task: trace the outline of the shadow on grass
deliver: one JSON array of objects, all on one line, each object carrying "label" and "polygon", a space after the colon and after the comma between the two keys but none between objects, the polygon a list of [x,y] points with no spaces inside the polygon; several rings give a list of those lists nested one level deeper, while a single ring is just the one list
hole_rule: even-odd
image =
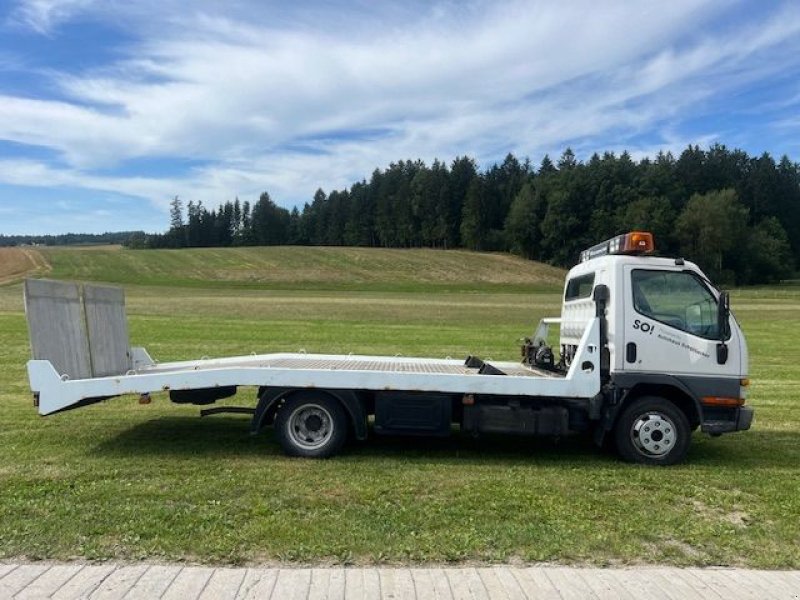
[{"label": "shadow on grass", "polygon": [[428,462],[439,460],[444,461],[515,464],[537,462],[596,464],[614,457],[612,454],[598,448],[586,436],[546,437],[499,436],[486,435],[478,437],[454,432],[451,436],[443,438],[400,436],[373,436],[365,442],[351,443],[346,454],[359,460],[371,458],[413,460]]},{"label": "shadow on grass", "polygon": [[[337,460],[361,461],[375,459],[420,462],[470,462],[478,464],[524,464],[588,466],[621,465],[612,451],[596,447],[588,436],[570,436],[558,439],[505,436],[488,436],[476,438],[456,433],[446,438],[375,436],[364,442],[351,441]],[[139,424],[95,446],[95,451],[103,456],[162,455],[226,458],[231,457],[282,457],[282,452],[270,428],[257,436],[249,435],[249,417],[218,416],[205,418],[165,417]],[[781,466],[786,464],[787,443],[797,449],[798,434],[758,432],[732,435],[730,439],[711,440],[696,434],[687,463],[694,467],[721,466],[756,468]],[[788,454],[798,454],[795,449]]]},{"label": "shadow on grass", "polygon": [[[350,441],[341,454],[341,458],[361,460],[371,458],[429,461],[442,460],[488,462],[529,462],[533,459],[560,461],[566,460],[592,462],[609,459],[609,453],[596,448],[587,437],[572,436],[555,440],[551,438],[501,437],[485,437],[475,438],[455,432],[451,437],[443,438],[404,436],[376,436],[371,433],[367,441]],[[164,417],[139,424],[103,441],[94,447],[95,452],[104,456],[116,455],[123,456],[150,454],[155,455],[232,457],[239,456],[283,456],[282,451],[270,428],[256,436],[249,435],[249,417],[226,417],[201,418]]]}]

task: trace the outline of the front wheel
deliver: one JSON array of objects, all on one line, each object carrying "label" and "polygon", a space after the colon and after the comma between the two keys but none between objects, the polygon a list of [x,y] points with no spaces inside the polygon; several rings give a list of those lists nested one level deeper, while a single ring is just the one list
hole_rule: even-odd
[{"label": "front wheel", "polygon": [[275,420],[275,433],[286,455],[303,457],[324,458],[331,456],[340,450],[346,440],[347,434],[347,418],[341,405],[335,398],[320,394],[302,393],[289,398],[277,412]]},{"label": "front wheel", "polygon": [[654,396],[647,396],[636,399],[624,410],[615,427],[615,439],[618,452],[626,461],[654,465],[672,465],[681,461],[686,457],[690,443],[691,429],[688,419],[681,409],[667,399]]}]

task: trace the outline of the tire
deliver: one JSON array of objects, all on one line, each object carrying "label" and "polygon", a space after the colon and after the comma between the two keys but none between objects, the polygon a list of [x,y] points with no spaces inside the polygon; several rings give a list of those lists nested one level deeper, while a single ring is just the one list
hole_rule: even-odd
[{"label": "tire", "polygon": [[643,396],[633,401],[623,412],[615,425],[614,436],[618,453],[625,461],[651,465],[673,465],[685,459],[690,444],[691,428],[688,419],[682,410],[665,398],[654,396]]},{"label": "tire", "polygon": [[317,458],[327,458],[337,453],[345,443],[348,433],[348,425],[347,416],[340,402],[331,396],[317,393],[302,393],[291,396],[280,408],[275,417],[275,434],[285,453],[290,456]]}]

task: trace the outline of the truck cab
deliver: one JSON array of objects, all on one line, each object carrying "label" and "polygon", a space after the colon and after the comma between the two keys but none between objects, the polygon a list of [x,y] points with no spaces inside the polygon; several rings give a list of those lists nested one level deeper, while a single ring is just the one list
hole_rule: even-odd
[{"label": "truck cab", "polygon": [[690,436],[680,434],[685,427],[715,435],[749,428],[753,414],[752,408],[744,406],[748,381],[748,353],[744,335],[729,308],[728,295],[715,287],[696,264],[682,259],[654,257],[653,236],[646,232],[630,232],[584,250],[580,263],[570,270],[565,280],[561,317],[560,345],[562,366],[568,369],[583,330],[597,312],[597,290],[604,291],[602,341],[605,365],[601,372],[603,394],[606,398],[598,436],[612,431],[622,457],[639,462],[670,462],[684,455]]}]

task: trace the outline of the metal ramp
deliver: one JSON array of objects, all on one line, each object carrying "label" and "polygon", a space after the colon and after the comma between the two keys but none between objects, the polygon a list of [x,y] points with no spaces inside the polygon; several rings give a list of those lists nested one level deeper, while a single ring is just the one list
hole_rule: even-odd
[{"label": "metal ramp", "polygon": [[131,369],[132,363],[125,309],[123,288],[38,279],[26,279],[24,289],[25,309],[30,335],[32,355],[33,359],[50,361],[58,374],[71,380],[77,380],[126,374]]}]

